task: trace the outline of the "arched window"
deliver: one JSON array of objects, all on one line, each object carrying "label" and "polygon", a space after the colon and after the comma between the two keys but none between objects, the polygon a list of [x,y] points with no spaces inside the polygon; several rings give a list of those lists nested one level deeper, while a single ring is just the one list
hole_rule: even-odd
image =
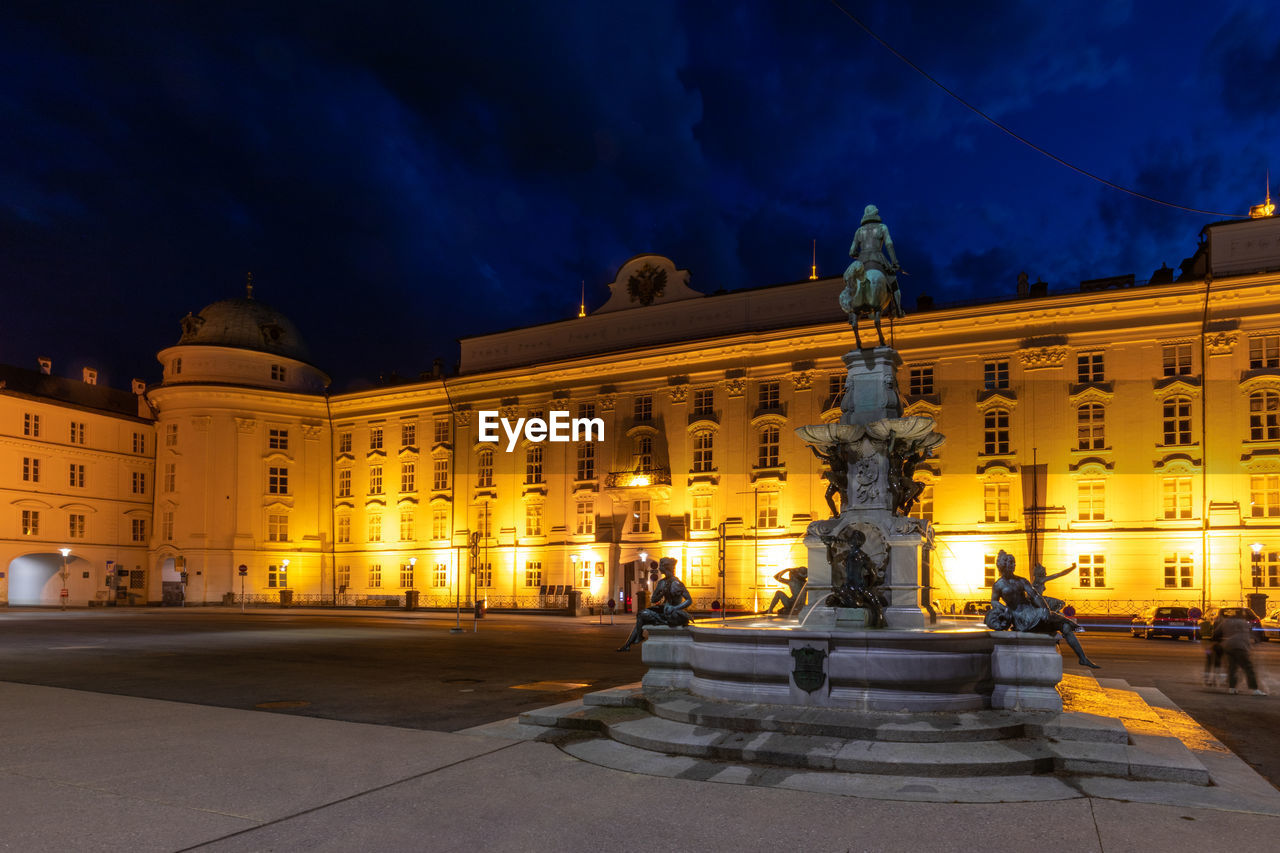
[{"label": "arched window", "polygon": [[493,486],[494,460],[493,450],[485,449],[479,452],[477,460],[477,487],[485,488]]},{"label": "arched window", "polygon": [[1249,441],[1275,440],[1280,439],[1280,393],[1270,390],[1262,390],[1251,393],[1249,399],[1250,425]]},{"label": "arched window", "polygon": [[1097,403],[1084,403],[1077,408],[1077,428],[1078,440],[1077,445],[1079,450],[1100,450],[1105,447],[1104,426],[1104,407]]},{"label": "arched window", "polygon": [[1167,399],[1162,403],[1163,421],[1163,441],[1166,446],[1181,445],[1188,445],[1192,443],[1191,434],[1191,401],[1188,397],[1180,396],[1175,396]]}]

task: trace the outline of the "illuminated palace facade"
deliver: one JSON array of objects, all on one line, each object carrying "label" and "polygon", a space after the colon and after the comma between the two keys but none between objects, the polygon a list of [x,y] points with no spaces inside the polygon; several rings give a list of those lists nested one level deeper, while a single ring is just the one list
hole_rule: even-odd
[{"label": "illuminated palace facade", "polygon": [[[829,514],[819,462],[793,432],[797,426],[836,420],[852,333],[838,306],[839,278],[706,295],[687,287],[688,274],[660,256],[644,255],[620,269],[607,304],[580,318],[463,340],[459,374],[332,396],[289,320],[254,299],[223,300],[184,320],[181,341],[159,353],[164,381],[137,392],[135,411],[93,409],[52,395],[0,389],[4,519],[0,535],[0,600],[55,605],[65,582],[72,605],[100,599],[157,601],[187,573],[186,601],[215,603],[239,591],[271,600],[287,589],[297,603],[393,597],[415,589],[426,606],[485,596],[492,606],[544,607],[570,588],[595,601],[630,594],[645,562],[672,555],[699,607],[768,605],[778,570],[803,563],[806,525]],[[913,312],[885,329],[902,359],[899,382],[906,413],[933,416],[948,441],[916,473],[926,486],[916,512],[932,522],[935,538],[931,598],[948,604],[988,597],[998,550],[1012,551],[1025,568],[1032,542],[1051,571],[1078,566],[1051,589],[1083,611],[1130,611],[1153,602],[1224,603],[1280,587],[1280,219],[1213,225],[1176,282],[1168,269],[1137,286],[1131,277],[1084,282],[1078,291],[1048,295],[1040,284],[983,304]],[[561,412],[604,424],[600,441],[479,440],[479,413],[496,412],[511,423]],[[74,571],[61,580],[62,547],[71,547]],[[40,436],[23,432],[29,414],[40,416]],[[29,480],[32,459],[40,461],[41,481]],[[81,419],[93,440],[75,440]],[[92,469],[76,485],[75,464]]]}]

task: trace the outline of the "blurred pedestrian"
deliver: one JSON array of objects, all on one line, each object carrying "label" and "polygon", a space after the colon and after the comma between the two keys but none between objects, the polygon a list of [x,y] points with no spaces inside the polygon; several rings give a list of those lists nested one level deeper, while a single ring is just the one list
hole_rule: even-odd
[{"label": "blurred pedestrian", "polygon": [[1215,631],[1215,636],[1220,638],[1223,651],[1226,655],[1228,666],[1227,681],[1229,693],[1235,694],[1238,671],[1243,668],[1248,686],[1255,695],[1266,696],[1266,692],[1259,688],[1252,660],[1252,648],[1253,644],[1252,625],[1242,617],[1232,615],[1220,620]]},{"label": "blurred pedestrian", "polygon": [[1200,635],[1205,655],[1203,682],[1205,686],[1212,686],[1220,680],[1223,675],[1220,671],[1223,655],[1223,648],[1219,628],[1222,620],[1220,614],[1212,623],[1204,619],[1200,624]]}]

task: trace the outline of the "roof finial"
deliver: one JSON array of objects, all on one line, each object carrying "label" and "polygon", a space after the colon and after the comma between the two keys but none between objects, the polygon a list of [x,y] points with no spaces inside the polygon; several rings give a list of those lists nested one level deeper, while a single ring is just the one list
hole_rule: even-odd
[{"label": "roof finial", "polygon": [[253,276],[252,272],[247,272],[246,277],[246,285],[247,299],[253,300]]},{"label": "roof finial", "polygon": [[582,318],[586,316],[585,307],[585,280],[581,280],[581,295],[580,308],[578,317]]},{"label": "roof finial", "polygon": [[1250,218],[1258,218],[1269,217],[1275,215],[1275,206],[1271,200],[1269,190],[1269,168],[1267,172],[1265,202],[1260,205],[1251,206],[1250,213]]},{"label": "roof finial", "polygon": [[817,280],[818,276],[816,270],[816,237],[813,241],[813,250],[811,272],[809,280]]}]

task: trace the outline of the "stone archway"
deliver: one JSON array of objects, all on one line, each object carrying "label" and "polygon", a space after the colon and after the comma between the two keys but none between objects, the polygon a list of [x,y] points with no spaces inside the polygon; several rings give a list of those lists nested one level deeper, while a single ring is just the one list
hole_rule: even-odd
[{"label": "stone archway", "polygon": [[[64,559],[59,552],[29,554],[16,557],[10,561],[7,569],[8,585],[8,602],[10,606],[43,606],[58,605],[61,600],[60,592],[64,587],[64,580],[61,575],[64,567]],[[71,557],[67,564],[67,576],[66,583],[70,585],[77,557]]]},{"label": "stone archway", "polygon": [[185,597],[185,590],[181,575],[181,570],[177,568],[174,555],[162,557],[158,566],[161,578],[162,602],[164,606],[183,606]]}]

